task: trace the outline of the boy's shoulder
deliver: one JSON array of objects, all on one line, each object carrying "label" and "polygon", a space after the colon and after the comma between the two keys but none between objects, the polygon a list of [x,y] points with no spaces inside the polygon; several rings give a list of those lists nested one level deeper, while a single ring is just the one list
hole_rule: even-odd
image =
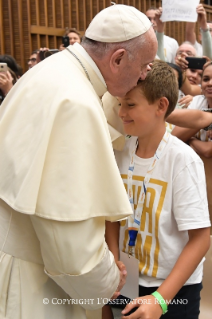
[{"label": "boy's shoulder", "polygon": [[[202,162],[201,158],[200,158],[194,150],[189,146],[176,137],[170,134],[169,140],[167,146],[162,155],[161,159],[165,160],[169,162],[175,162],[178,167],[178,164],[183,165],[181,164],[187,165],[193,162]],[[124,158],[128,158],[135,147],[137,139],[137,137],[133,136],[126,138],[125,148],[121,151],[115,151],[116,159],[119,160]]]},{"label": "boy's shoulder", "polygon": [[182,141],[176,137],[172,135],[170,135],[166,155],[171,156],[177,161],[180,160],[181,162],[184,161],[186,165],[187,164],[190,162],[202,162],[201,158],[198,155],[192,148]]}]

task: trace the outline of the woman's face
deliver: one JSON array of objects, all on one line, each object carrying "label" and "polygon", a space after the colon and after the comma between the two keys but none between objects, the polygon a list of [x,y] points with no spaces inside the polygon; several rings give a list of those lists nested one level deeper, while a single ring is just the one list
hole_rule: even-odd
[{"label": "woman's face", "polygon": [[202,82],[202,93],[204,94],[206,98],[211,99],[212,97],[212,65],[210,65],[203,71]]},{"label": "woman's face", "polygon": [[71,33],[68,33],[69,40],[69,44],[72,45],[76,42],[80,43],[81,42],[80,38],[78,34],[74,32],[69,32]]},{"label": "woman's face", "polygon": [[202,70],[194,69],[187,69],[186,72],[186,76],[188,79],[191,85],[199,85],[201,82],[202,75],[203,71]]}]

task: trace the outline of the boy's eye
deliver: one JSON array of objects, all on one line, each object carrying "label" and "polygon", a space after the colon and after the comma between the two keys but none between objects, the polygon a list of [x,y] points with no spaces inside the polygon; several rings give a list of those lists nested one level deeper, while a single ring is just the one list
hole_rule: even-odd
[{"label": "boy's eye", "polygon": [[129,107],[131,107],[135,106],[135,104],[128,104]]}]

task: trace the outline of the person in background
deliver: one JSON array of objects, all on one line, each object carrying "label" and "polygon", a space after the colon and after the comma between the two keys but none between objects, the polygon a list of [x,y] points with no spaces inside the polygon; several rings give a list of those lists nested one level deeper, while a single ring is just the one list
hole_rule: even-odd
[{"label": "person in background", "polygon": [[[70,28],[69,30],[68,28],[67,35],[69,38],[69,44],[72,45],[76,42],[80,44],[81,42],[81,36],[80,32],[76,29],[74,28]],[[62,44],[61,44],[59,49],[60,51],[65,49],[64,45]]]},{"label": "person in background", "polygon": [[32,52],[29,59],[28,60],[28,68],[30,69],[38,63],[37,58],[37,51],[39,50],[36,50]]},{"label": "person in background", "polygon": [[[195,57],[196,55],[196,50],[193,45],[189,42],[185,40],[179,47],[176,54],[175,60],[175,64],[179,66],[181,69],[183,78],[181,90],[185,95],[189,95],[193,96],[201,94],[201,85],[200,87],[201,82],[202,70],[198,70],[188,69],[188,62],[185,57]],[[210,58],[206,58],[207,61]]]},{"label": "person in background", "polygon": [[198,21],[200,28],[199,39],[202,43],[202,46],[201,44],[197,42],[196,38],[195,27],[196,23],[194,22],[187,22],[186,25],[186,41],[189,41],[195,47],[197,54],[197,56],[201,56],[199,57],[205,56],[209,58],[210,59],[212,59],[212,43],[211,39],[212,35],[212,23],[208,22],[207,21],[207,17],[206,12],[202,4],[199,4],[196,9],[198,16]]},{"label": "person in background", "polygon": [[0,62],[6,63],[9,69],[14,72],[17,79],[18,79],[22,76],[23,72],[22,74],[22,69],[18,64],[14,58],[10,55],[4,54],[6,55],[0,55]]},{"label": "person in background", "polygon": [[179,46],[176,40],[168,36],[164,35],[164,31],[165,25],[160,19],[160,17],[162,13],[162,8],[157,9],[156,7],[150,7],[146,12],[146,14],[149,19],[153,25],[154,30],[156,33],[157,38],[158,42],[158,50],[157,54],[160,59],[164,61],[174,63],[175,60],[176,52]]},{"label": "person in background", "polygon": [[[197,133],[193,130],[180,127],[175,127],[172,133],[183,141],[188,143],[199,155],[208,158],[212,157],[212,144],[210,139],[206,130],[202,129]],[[212,62],[207,62],[204,67],[201,85],[202,89],[202,95],[196,96],[188,107],[188,109],[195,109],[201,110],[205,109],[212,108]]]},{"label": "person in background", "polygon": [[9,67],[7,72],[0,72],[0,106],[1,104],[9,92],[12,88],[13,86],[17,81],[16,75],[15,74]]}]

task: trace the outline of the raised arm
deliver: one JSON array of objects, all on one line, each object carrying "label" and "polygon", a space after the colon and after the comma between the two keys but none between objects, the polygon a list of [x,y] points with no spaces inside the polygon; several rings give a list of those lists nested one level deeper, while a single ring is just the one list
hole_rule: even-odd
[{"label": "raised arm", "polygon": [[156,35],[158,43],[158,49],[157,54],[161,60],[166,61],[165,55],[164,52],[164,31],[165,23],[160,20],[160,18],[162,13],[162,9],[160,6],[160,8],[156,10],[155,14],[155,18],[157,25],[157,30]]},{"label": "raised arm", "polygon": [[185,41],[188,41],[194,45],[196,41],[195,25],[197,23],[193,22],[187,22],[186,24],[185,37]]},{"label": "raised arm", "polygon": [[197,6],[198,20],[200,28],[201,35],[202,37],[203,55],[204,56],[209,57],[211,60],[212,58],[212,47],[211,36],[210,32],[208,28],[207,21],[207,17],[206,12],[202,4],[201,4]]}]

